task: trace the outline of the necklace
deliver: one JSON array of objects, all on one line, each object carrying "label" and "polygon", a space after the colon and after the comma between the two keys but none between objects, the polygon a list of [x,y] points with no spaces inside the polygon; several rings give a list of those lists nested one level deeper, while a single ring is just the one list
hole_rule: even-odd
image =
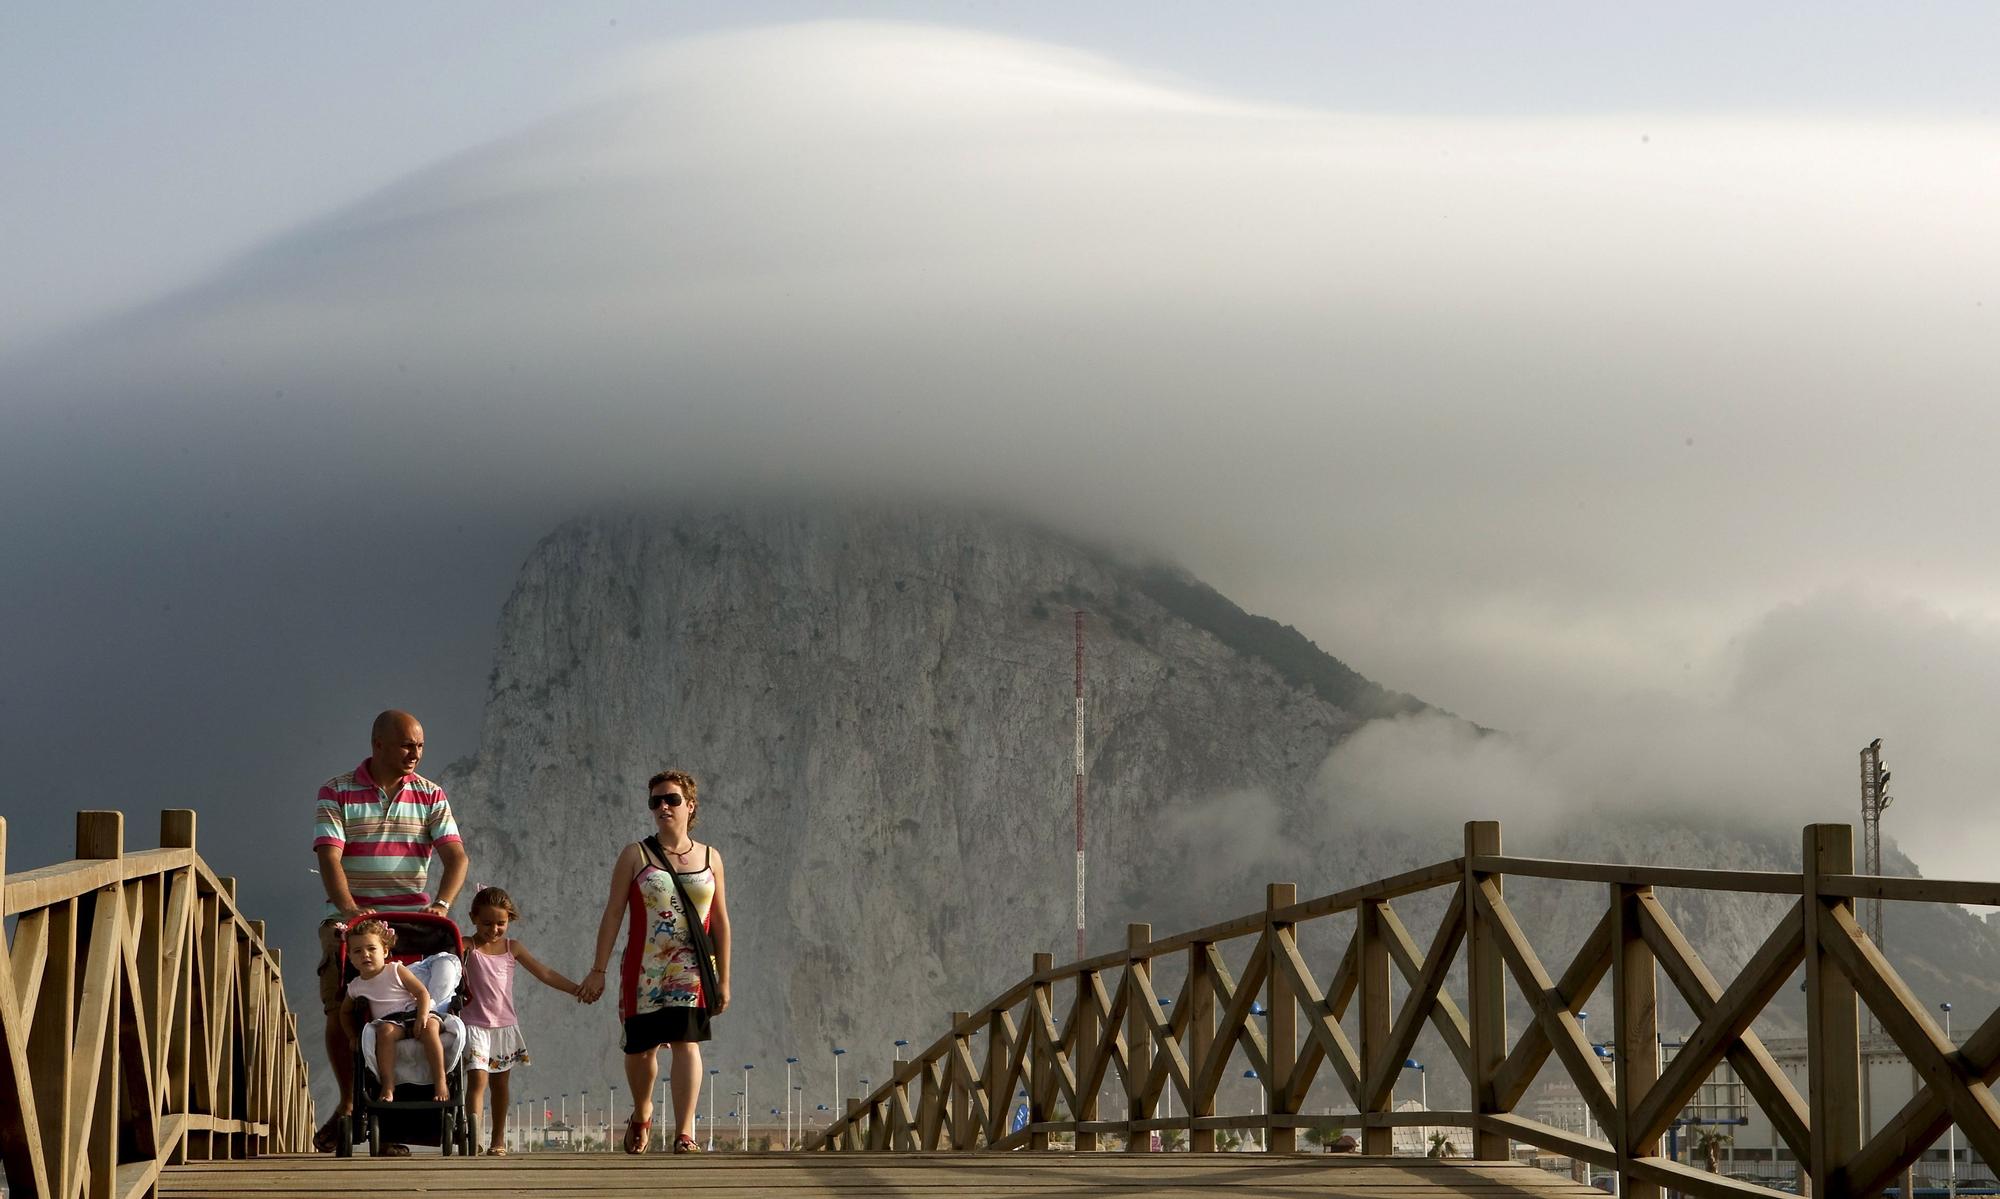
[{"label": "necklace", "polygon": [[679,849],[670,849],[666,851],[676,857],[681,857],[692,852],[695,847],[695,843],[690,838],[685,848]]}]

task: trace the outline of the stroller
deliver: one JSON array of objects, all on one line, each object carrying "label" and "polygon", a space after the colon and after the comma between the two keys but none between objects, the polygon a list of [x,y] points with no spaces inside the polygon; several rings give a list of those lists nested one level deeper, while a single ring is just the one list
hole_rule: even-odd
[{"label": "stroller", "polygon": [[[361,1034],[354,1037],[354,1103],[351,1118],[339,1122],[336,1156],[351,1157],[355,1143],[365,1139],[372,1156],[380,1156],[387,1144],[437,1145],[444,1157],[457,1152],[472,1157],[477,1135],[464,1108],[463,1024],[458,1015],[467,1000],[461,969],[450,970],[448,999],[432,990],[433,1011],[440,1015],[449,1099],[434,1100],[429,1066],[416,1039],[410,1036],[397,1045],[397,1084],[393,1101],[379,1100],[380,1082],[367,1055],[376,1040],[365,1015]],[[374,918],[390,926],[397,934],[390,958],[423,976],[418,964],[437,955],[449,955],[438,960],[457,966],[464,949],[460,930],[452,919],[425,911],[377,911],[360,914],[352,923]],[[343,980],[356,977],[343,945],[341,951]]]}]

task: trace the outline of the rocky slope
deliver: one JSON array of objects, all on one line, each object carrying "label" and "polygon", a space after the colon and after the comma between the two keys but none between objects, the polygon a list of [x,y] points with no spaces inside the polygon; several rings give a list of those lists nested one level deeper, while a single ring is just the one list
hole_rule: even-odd
[{"label": "rocky slope", "polygon": [[[784,1057],[797,1056],[807,1107],[831,1100],[830,1048],[845,1046],[844,1079],[881,1075],[897,1037],[927,1045],[950,1009],[972,1007],[1021,976],[1033,952],[1073,950],[1072,609],[1086,610],[1091,951],[1122,944],[1126,920],[1148,921],[1162,934],[1259,906],[1264,881],[1288,878],[1312,895],[1455,853],[1457,826],[1421,833],[1347,826],[1317,775],[1330,749],[1365,720],[1423,707],[1360,677],[1286,627],[1251,616],[1179,572],[1125,562],[1047,531],[995,517],[926,509],[774,507],[589,518],[563,525],[534,550],[504,611],[479,755],[446,774],[480,880],[507,885],[525,909],[516,934],[560,970],[583,972],[618,847],[647,830],[643,784],[661,767],[689,768],[702,780],[701,836],[724,851],[738,940],[735,1000],[709,1052],[726,1110],[750,1061],[754,1110],[779,1106]],[[1795,869],[1798,833],[1746,834],[1660,825],[1574,829],[1554,843],[1509,847],[1536,854]],[[611,1002],[586,1010],[524,978],[518,996],[538,1063],[520,1093],[596,1088],[621,1078]],[[1676,902],[1691,935],[1725,978],[1769,930],[1768,902]],[[1555,968],[1603,902],[1595,887],[1522,888],[1522,920],[1545,941]],[[1956,974],[1994,976],[1995,945],[1979,922],[1946,912],[1911,939]],[[1415,902],[1406,915],[1425,936],[1428,905]]]}]

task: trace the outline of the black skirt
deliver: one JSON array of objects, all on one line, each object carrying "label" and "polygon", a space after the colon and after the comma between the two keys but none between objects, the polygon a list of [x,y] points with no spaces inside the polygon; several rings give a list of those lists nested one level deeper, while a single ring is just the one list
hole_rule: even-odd
[{"label": "black skirt", "polygon": [[623,1021],[622,1050],[627,1055],[648,1052],[663,1044],[704,1042],[710,1039],[710,1022],[708,1013],[703,1007],[669,1006],[632,1016]]}]

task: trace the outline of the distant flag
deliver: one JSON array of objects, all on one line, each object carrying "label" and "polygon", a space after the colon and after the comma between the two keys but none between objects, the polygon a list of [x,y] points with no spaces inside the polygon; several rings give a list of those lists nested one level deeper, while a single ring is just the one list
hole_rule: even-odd
[{"label": "distant flag", "polygon": [[544,1118],[546,1120],[554,1118],[554,1114],[552,1109],[546,1109],[545,1107]]},{"label": "distant flag", "polygon": [[1012,1120],[1010,1131],[1017,1132],[1025,1128],[1029,1121],[1029,1108],[1025,1102],[1016,1107]]}]

